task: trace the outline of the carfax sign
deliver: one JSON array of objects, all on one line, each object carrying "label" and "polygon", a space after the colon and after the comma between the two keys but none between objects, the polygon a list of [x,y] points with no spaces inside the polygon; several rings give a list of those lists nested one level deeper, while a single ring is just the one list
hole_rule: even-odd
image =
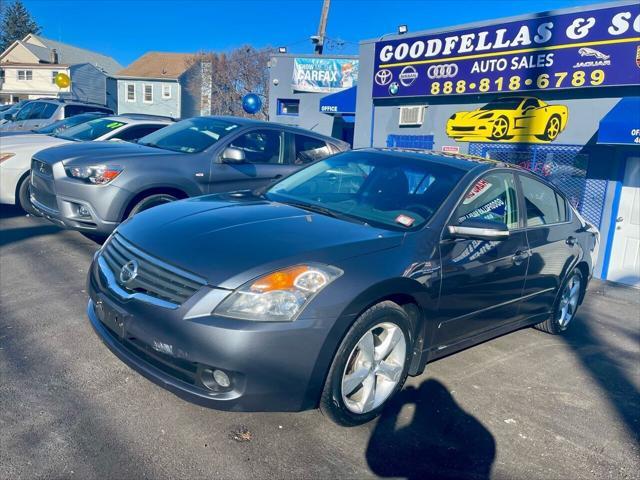
[{"label": "carfax sign", "polygon": [[431,96],[559,89],[640,84],[640,4],[637,3],[552,16],[545,16],[465,30],[377,42],[373,84],[373,98],[417,96]]},{"label": "carfax sign", "polygon": [[292,86],[295,91],[312,92],[334,92],[354,86],[357,82],[358,70],[358,60],[350,59],[308,58],[295,58],[293,71]]}]

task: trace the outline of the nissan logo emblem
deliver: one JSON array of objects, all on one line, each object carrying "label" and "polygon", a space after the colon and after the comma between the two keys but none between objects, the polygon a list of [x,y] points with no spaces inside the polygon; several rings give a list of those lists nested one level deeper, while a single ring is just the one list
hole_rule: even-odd
[{"label": "nissan logo emblem", "polygon": [[427,74],[428,78],[433,79],[437,79],[452,78],[456,76],[458,72],[458,68],[457,64],[443,64],[439,65],[431,65],[427,70]]},{"label": "nissan logo emblem", "polygon": [[417,77],[418,77],[418,73],[414,66],[405,66],[402,70],[398,77],[400,82],[403,86],[408,87],[413,84]]},{"label": "nissan logo emblem", "polygon": [[139,265],[135,259],[125,263],[121,269],[119,276],[120,281],[125,285],[130,283],[137,277],[138,273],[138,269]]},{"label": "nissan logo emblem", "polygon": [[376,84],[383,86],[384,86],[390,83],[393,77],[393,75],[391,71],[387,69],[382,69],[384,70],[380,70],[375,73],[375,80]]}]

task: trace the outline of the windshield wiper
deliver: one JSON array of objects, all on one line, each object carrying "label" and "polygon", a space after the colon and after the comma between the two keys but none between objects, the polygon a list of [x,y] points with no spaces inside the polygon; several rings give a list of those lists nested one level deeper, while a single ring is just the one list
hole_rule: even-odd
[{"label": "windshield wiper", "polygon": [[367,224],[365,221],[357,217],[340,212],[335,211],[318,205],[306,203],[298,202],[285,202],[286,204],[316,213],[319,213],[330,217],[335,218],[351,221],[356,223]]}]

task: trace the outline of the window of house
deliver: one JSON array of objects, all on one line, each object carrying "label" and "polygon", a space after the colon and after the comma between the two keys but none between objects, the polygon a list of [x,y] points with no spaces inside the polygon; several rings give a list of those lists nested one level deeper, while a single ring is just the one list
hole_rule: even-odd
[{"label": "window of house", "polygon": [[299,116],[299,99],[278,99],[278,114],[282,115]]},{"label": "window of house", "polygon": [[148,84],[144,84],[143,87],[143,99],[144,103],[153,103],[153,86]]},{"label": "window of house", "polygon": [[4,81],[5,79],[5,73],[4,69],[0,69],[0,81]]},{"label": "window of house", "polygon": [[59,72],[57,71],[52,71],[51,74],[51,83],[54,84],[55,84],[55,79]]},{"label": "window of house", "polygon": [[[528,176],[522,175],[520,177],[525,202],[528,227],[532,227],[557,223],[561,222],[560,206],[558,202],[561,197],[550,187]],[[566,205],[563,206],[565,211],[563,216],[566,216]]]},{"label": "window of house", "polygon": [[27,80],[28,81],[32,80],[33,73],[32,70],[18,70],[17,73],[18,77],[17,78],[18,80],[23,81]]},{"label": "window of house", "polygon": [[135,102],[136,100],[135,88],[135,84],[129,83],[130,84],[126,84],[126,101],[131,102]]},{"label": "window of house", "polygon": [[162,88],[162,97],[163,99],[167,99],[171,98],[172,94],[172,90],[171,85],[163,85]]}]

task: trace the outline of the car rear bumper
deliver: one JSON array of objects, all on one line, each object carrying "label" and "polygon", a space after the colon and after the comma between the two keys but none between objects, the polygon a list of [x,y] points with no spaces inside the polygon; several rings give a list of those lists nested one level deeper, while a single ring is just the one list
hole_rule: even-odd
[{"label": "car rear bumper", "polygon": [[[136,299],[120,300],[105,285],[105,280],[95,260],[88,277],[89,300],[87,314],[94,330],[109,349],[126,364],[158,385],[191,402],[216,409],[238,411],[297,411],[316,407],[324,375],[317,375],[317,358],[327,335],[312,322],[301,320],[276,324],[242,321],[219,317],[209,314],[190,319],[188,313],[213,288],[205,287],[184,304],[174,309],[149,304]],[[222,370],[231,380],[231,386],[225,390],[211,381],[214,370]]]}]

